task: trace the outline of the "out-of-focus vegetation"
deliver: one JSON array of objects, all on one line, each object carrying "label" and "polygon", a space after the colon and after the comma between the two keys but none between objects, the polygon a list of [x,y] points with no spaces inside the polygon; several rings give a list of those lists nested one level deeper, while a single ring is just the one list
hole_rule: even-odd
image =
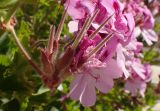
[{"label": "out-of-focus vegetation", "polygon": [[[81,106],[78,102],[73,101],[69,99],[61,100],[69,91],[69,82],[67,81],[61,85],[60,90],[58,90],[53,93],[44,87],[38,75],[26,61],[20,52],[15,44],[11,34],[0,29],[0,110],[5,111],[115,111],[119,109],[123,109],[126,111],[142,111],[143,106],[152,106],[155,104],[156,100],[160,99],[160,94],[157,94],[155,91],[156,86],[149,84],[146,94],[145,99],[139,96],[135,97],[131,97],[130,94],[124,93],[123,88],[122,90],[123,84],[117,80],[116,84],[113,90],[106,94],[102,94],[98,93],[96,105],[90,108],[85,108]],[[21,4],[16,13],[17,24],[15,28],[19,38],[27,50],[35,60],[39,63],[40,56],[39,49],[40,47],[44,47],[48,38],[49,34],[50,25],[53,24],[56,26],[58,25],[63,11],[63,7],[58,4],[56,0],[20,0]],[[146,48],[144,52],[144,61],[154,64],[158,64],[160,59],[160,52],[154,47],[150,48]],[[6,17],[9,12],[16,4],[18,0],[0,0],[0,20],[3,21]],[[64,35],[69,34],[67,27],[67,20],[62,33],[62,40]],[[160,23],[156,23],[156,31],[160,27]],[[154,45],[158,48],[160,46]],[[149,108],[148,111],[152,111]]]}]

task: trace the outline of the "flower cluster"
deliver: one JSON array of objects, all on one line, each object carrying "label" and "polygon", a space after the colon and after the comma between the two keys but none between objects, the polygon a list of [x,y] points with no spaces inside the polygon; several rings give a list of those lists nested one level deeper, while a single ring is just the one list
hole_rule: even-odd
[{"label": "flower cluster", "polygon": [[[64,4],[65,10],[61,21],[56,33],[53,25],[51,28],[51,33],[49,41],[47,48],[41,50],[41,60],[44,66],[43,71],[42,78],[45,84],[51,89],[53,89],[64,80],[69,76],[72,75],[74,78],[70,85],[70,91],[68,96],[75,100],[79,100],[82,105],[88,107],[94,105],[96,101],[96,89],[103,93],[107,93],[113,88],[115,79],[122,79],[125,83],[124,89],[129,92],[134,96],[139,93],[143,96],[146,88],[146,83],[150,81],[151,73],[150,65],[145,63],[144,64],[140,61],[141,53],[143,46],[143,42],[138,40],[138,38],[141,34],[148,45],[151,45],[159,39],[153,29],[154,25],[154,20],[153,16],[151,12],[145,4],[143,0],[120,0],[122,1],[116,0],[66,0]],[[68,23],[69,31],[75,36],[74,40],[70,44],[65,47],[65,51],[62,53],[58,51],[59,45],[58,43],[60,34],[65,18],[68,13],[72,20]]]},{"label": "flower cluster", "polygon": [[[72,19],[68,24],[70,32],[74,34],[77,40],[79,35],[83,36],[80,42],[76,48],[76,51],[71,65],[70,66],[70,70],[73,74],[74,78],[70,86],[70,93],[68,94],[71,98],[75,100],[79,100],[83,106],[91,106],[95,104],[96,99],[96,95],[95,88],[101,92],[106,93],[111,90],[114,84],[112,80],[119,78],[126,80],[125,90],[130,92],[134,96],[139,92],[143,97],[146,87],[146,82],[149,82],[151,74],[151,70],[149,64],[142,64],[140,60],[141,51],[143,47],[143,43],[138,41],[137,39],[139,36],[141,34],[148,45],[151,45],[159,39],[153,29],[154,25],[154,19],[152,14],[142,0],[140,1],[125,0],[121,2],[117,0],[67,0],[64,5],[68,13]],[[84,28],[83,34],[81,33]],[[89,24],[86,23],[89,21]],[[88,26],[84,27],[87,24]]]}]

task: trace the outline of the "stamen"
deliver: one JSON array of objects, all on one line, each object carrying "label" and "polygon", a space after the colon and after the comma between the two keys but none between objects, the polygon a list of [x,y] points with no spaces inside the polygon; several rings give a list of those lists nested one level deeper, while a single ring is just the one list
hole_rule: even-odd
[{"label": "stamen", "polygon": [[113,37],[111,36],[115,33],[112,33],[110,34],[101,41],[88,55],[88,59],[89,58],[94,54],[98,52],[105,44],[106,43]]},{"label": "stamen", "polygon": [[93,39],[95,36],[106,24],[113,16],[115,14],[113,14],[103,22],[99,27],[99,28],[94,31],[89,37],[91,39]]}]

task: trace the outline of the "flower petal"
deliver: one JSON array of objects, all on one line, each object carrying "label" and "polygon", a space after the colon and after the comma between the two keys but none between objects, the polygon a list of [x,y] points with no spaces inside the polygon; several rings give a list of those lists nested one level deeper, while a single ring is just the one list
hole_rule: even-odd
[{"label": "flower petal", "polygon": [[128,78],[130,75],[125,66],[125,62],[126,62],[125,58],[123,54],[123,50],[122,52],[123,47],[120,45],[122,44],[118,44],[117,49],[117,62],[119,66],[122,70],[123,71],[126,78]]},{"label": "flower petal", "polygon": [[85,87],[82,93],[80,98],[80,102],[81,102],[83,106],[88,107],[93,106],[95,104],[96,100],[96,93],[94,83],[93,84],[94,80],[93,82],[91,78],[89,81],[88,79],[88,81],[85,85]]},{"label": "flower petal", "polygon": [[[123,73],[122,72],[122,71],[117,64],[116,60],[112,59],[111,59],[106,62],[107,66],[105,72],[113,78],[117,78],[121,77]],[[113,71],[113,69],[114,69],[114,70]]]},{"label": "flower petal", "polygon": [[96,88],[102,92],[102,93],[106,93],[110,90],[111,90],[114,84],[112,78],[102,78],[98,80],[96,84]]},{"label": "flower petal", "polygon": [[78,31],[78,21],[70,21],[68,24],[70,34],[71,33]]},{"label": "flower petal", "polygon": [[79,100],[81,94],[85,87],[86,81],[87,83],[85,76],[84,78],[83,74],[80,74],[76,75],[76,76],[74,80],[73,80],[70,86],[70,91],[69,95],[71,98],[71,99],[75,100]]}]

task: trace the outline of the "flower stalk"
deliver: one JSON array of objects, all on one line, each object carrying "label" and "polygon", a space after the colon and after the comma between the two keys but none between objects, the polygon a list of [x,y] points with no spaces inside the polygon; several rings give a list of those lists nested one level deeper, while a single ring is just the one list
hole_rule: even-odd
[{"label": "flower stalk", "polygon": [[48,44],[47,48],[49,53],[51,54],[53,51],[53,46],[55,34],[55,26],[53,24],[50,29],[50,36],[49,37]]},{"label": "flower stalk", "polygon": [[12,34],[15,41],[20,50],[24,56],[25,58],[29,63],[37,72],[39,75],[44,75],[44,73],[39,67],[32,59],[23,46],[19,40],[17,36],[13,26],[12,26],[8,23],[6,27],[6,28],[10,33],[11,31],[11,35]]},{"label": "flower stalk", "polygon": [[55,34],[53,45],[53,51],[54,55],[53,53],[53,58],[54,60],[57,55],[59,46],[59,42],[58,44],[60,37],[60,35],[62,31],[66,17],[67,17],[67,9],[66,9],[63,14],[61,18],[61,20],[59,25]]}]

